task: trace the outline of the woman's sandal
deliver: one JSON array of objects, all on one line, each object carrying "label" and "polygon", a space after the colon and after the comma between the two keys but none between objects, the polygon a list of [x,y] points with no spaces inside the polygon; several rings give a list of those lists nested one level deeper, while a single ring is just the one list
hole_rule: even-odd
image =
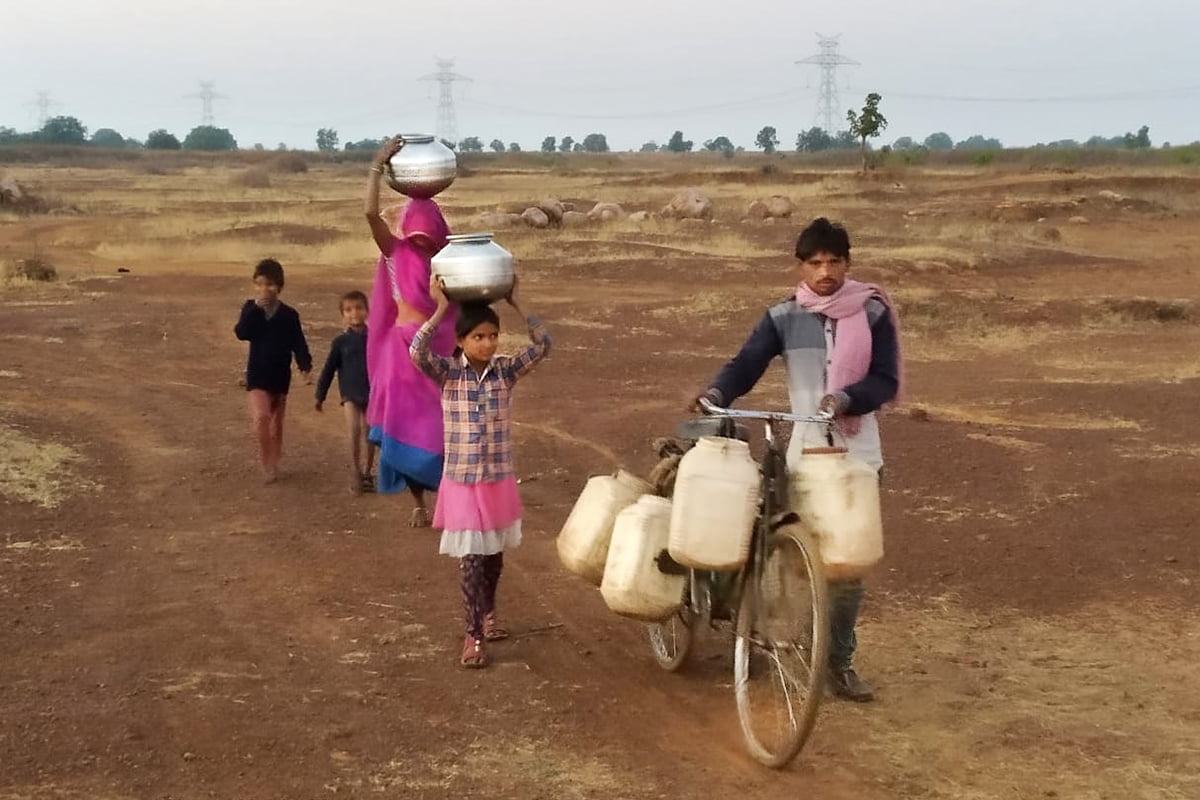
[{"label": "woman's sandal", "polygon": [[489,665],[490,660],[484,649],[484,640],[467,635],[464,641],[463,651],[461,657],[460,662],[463,667],[470,669],[478,669],[483,668]]},{"label": "woman's sandal", "polygon": [[484,625],[484,637],[486,641],[491,642],[504,640],[510,638],[510,632],[499,624],[496,614],[494,612],[485,616]]},{"label": "woman's sandal", "polygon": [[427,528],[431,526],[431,522],[428,511],[419,507],[414,509],[410,519],[410,528]]}]

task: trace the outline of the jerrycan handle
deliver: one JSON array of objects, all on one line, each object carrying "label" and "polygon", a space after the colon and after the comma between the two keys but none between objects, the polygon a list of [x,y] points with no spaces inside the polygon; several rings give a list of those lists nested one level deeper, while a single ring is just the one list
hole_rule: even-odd
[{"label": "jerrycan handle", "polygon": [[[801,454],[830,454],[840,452],[848,452],[848,441],[838,425],[832,420],[828,423],[805,423],[799,432],[801,449]],[[820,429],[819,447],[809,447],[810,427],[816,427]],[[793,436],[798,432],[794,429]]]}]

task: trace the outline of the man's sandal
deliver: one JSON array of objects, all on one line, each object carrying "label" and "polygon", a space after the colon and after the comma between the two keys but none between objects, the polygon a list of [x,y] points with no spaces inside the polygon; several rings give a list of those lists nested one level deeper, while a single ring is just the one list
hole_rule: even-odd
[{"label": "man's sandal", "polygon": [[491,642],[504,640],[510,637],[510,632],[499,624],[496,614],[494,612],[486,615],[484,622],[484,636],[485,640]]},{"label": "man's sandal", "polygon": [[490,661],[484,649],[484,641],[468,635],[465,639],[460,662],[463,667],[470,669],[478,669],[483,668],[489,665]]},{"label": "man's sandal", "polygon": [[410,518],[410,528],[427,528],[431,526],[431,520],[428,511],[419,507],[414,509]]}]

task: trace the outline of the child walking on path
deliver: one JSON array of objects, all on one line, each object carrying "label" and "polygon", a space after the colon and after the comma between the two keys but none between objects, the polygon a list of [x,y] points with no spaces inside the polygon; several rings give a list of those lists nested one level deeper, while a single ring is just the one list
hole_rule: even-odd
[{"label": "child walking on path", "polygon": [[257,441],[259,461],[267,483],[273,483],[277,478],[279,462],[282,454],[283,427],[287,396],[290,386],[292,357],[309,384],[311,380],[312,360],[296,310],[280,301],[279,296],[284,284],[283,267],[275,259],[265,259],[256,265],[253,275],[255,298],[244,302],[234,335],[250,344],[245,380],[248,397],[252,428]]},{"label": "child walking on path", "polygon": [[414,337],[410,351],[413,363],[441,386],[445,440],[445,466],[435,509],[434,526],[443,530],[439,552],[459,559],[466,621],[466,634],[460,663],[467,668],[481,668],[490,663],[483,643],[507,638],[508,634],[496,621],[496,593],[503,566],[503,551],[520,545],[522,509],[513,464],[511,432],[511,401],[513,385],[528,373],[549,353],[550,335],[536,317],[523,315],[517,299],[515,284],[506,301],[526,319],[532,344],[515,356],[496,356],[500,330],[498,314],[487,303],[463,304],[454,327],[460,353],[449,359],[431,354],[429,340],[450,306],[439,279],[435,275],[430,282],[430,293],[437,304],[436,312]]},{"label": "child walking on path", "polygon": [[367,439],[365,416],[369,398],[369,386],[367,368],[367,326],[368,300],[362,291],[351,291],[340,297],[340,310],[345,331],[333,339],[327,359],[317,382],[315,411],[321,412],[336,372],[343,413],[347,423],[351,469],[349,488],[356,495],[375,490],[372,470],[374,459],[374,447]]}]

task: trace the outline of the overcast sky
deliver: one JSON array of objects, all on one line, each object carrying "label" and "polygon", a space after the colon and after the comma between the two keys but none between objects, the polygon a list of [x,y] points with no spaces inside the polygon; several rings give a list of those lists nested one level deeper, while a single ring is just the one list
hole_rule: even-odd
[{"label": "overcast sky", "polygon": [[688,0],[554,0],[421,2],[274,0],[192,0],[182,3],[142,0],[1,0],[0,17],[0,124],[28,131],[38,122],[31,100],[43,89],[58,103],[51,113],[77,116],[92,130],[106,126],[138,138],[161,126],[181,136],[200,121],[199,80],[216,81],[215,123],[231,130],[243,148],[258,142],[312,148],[317,127],[335,127],[344,141],[394,132],[432,130],[436,122],[437,86],[417,80],[435,70],[434,57],[455,58],[457,71],[474,81],[455,87],[458,133],[537,147],[543,137],[605,132],[613,149],[631,149],[650,139],[663,143],[677,127],[698,143],[721,134],[748,148],[762,125],[774,125],[785,147],[793,146],[797,131],[815,124],[820,70],[793,62],[818,52],[817,34],[840,35],[842,52],[862,63],[839,71],[841,117],[869,91],[880,91],[890,125],[882,141],[945,130],[957,140],[979,132],[1012,145],[1124,132],[1148,124],[1155,144],[1200,140],[1200,1],[1146,0],[1133,4],[1094,0],[859,0],[852,2]]}]

